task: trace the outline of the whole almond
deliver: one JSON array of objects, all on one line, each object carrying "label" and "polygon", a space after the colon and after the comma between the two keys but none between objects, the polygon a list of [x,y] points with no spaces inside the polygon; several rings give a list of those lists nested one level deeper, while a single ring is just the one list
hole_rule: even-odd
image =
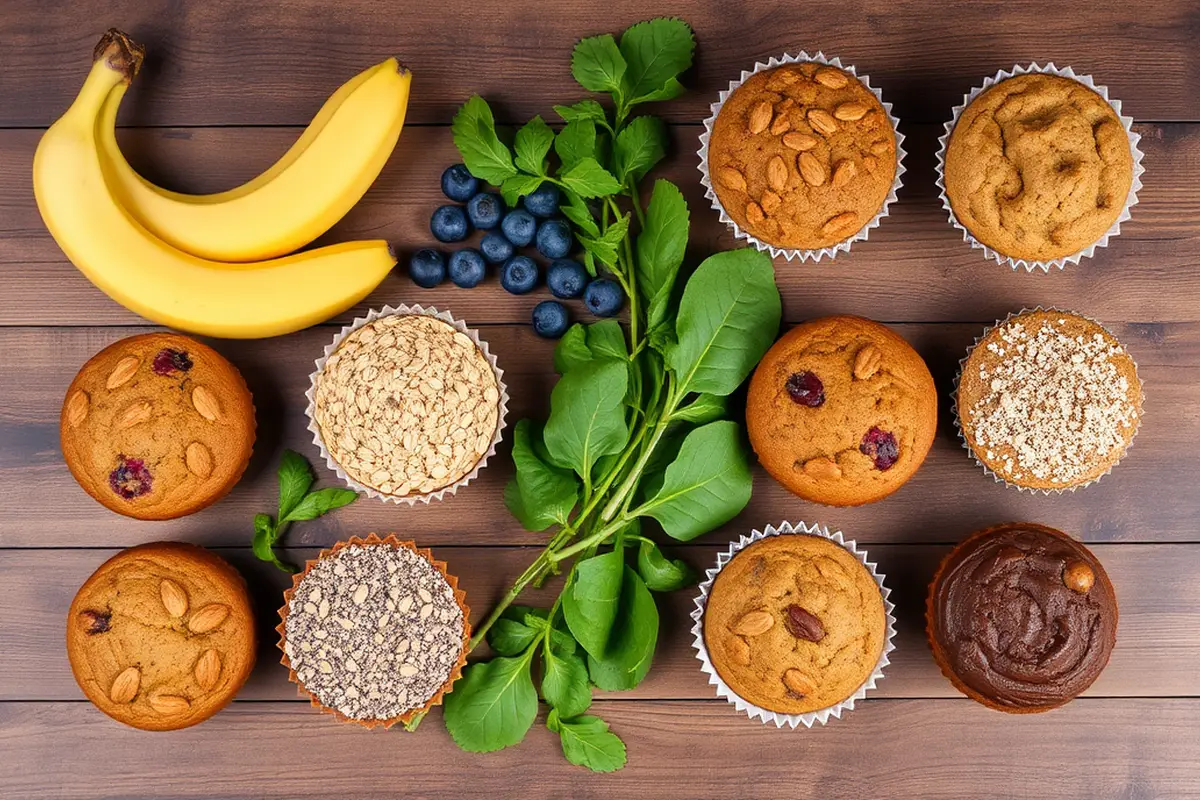
[{"label": "whole almond", "polygon": [[781,191],[785,188],[787,180],[788,172],[787,166],[782,157],[777,155],[768,162],[767,169],[768,184],[777,191]]},{"label": "whole almond", "polygon": [[881,365],[882,356],[880,350],[872,344],[867,344],[857,352],[853,368],[853,377],[860,380],[867,380],[877,373]]},{"label": "whole almond", "polygon": [[829,88],[838,89],[847,85],[848,81],[848,77],[841,71],[831,68],[825,68],[818,71],[815,76],[815,80],[819,83]]},{"label": "whole almond", "polygon": [[804,673],[797,669],[793,668],[789,668],[783,673],[782,681],[789,692],[796,696],[803,697],[809,695],[817,689],[815,682]]},{"label": "whole almond", "polygon": [[127,356],[120,359],[106,380],[106,389],[112,390],[124,384],[130,380],[136,372],[140,364],[140,358],[133,356]]},{"label": "whole almond", "polygon": [[219,654],[215,649],[208,649],[201,654],[194,667],[194,677],[201,688],[208,690],[215,686],[220,676],[222,666]]},{"label": "whole almond", "polygon": [[795,99],[791,97],[786,97],[776,105],[775,108],[777,114],[781,114],[792,108],[795,104]]},{"label": "whole almond", "polygon": [[732,627],[733,632],[745,636],[758,636],[771,629],[775,622],[774,617],[767,611],[757,610],[746,613],[736,621]]},{"label": "whole almond", "polygon": [[767,83],[766,88],[771,91],[778,91],[791,85],[801,78],[794,70],[783,68],[777,68],[773,73]]},{"label": "whole almond", "polygon": [[66,413],[68,424],[74,428],[83,422],[89,411],[90,403],[89,396],[82,390],[76,390],[69,398],[66,405]]},{"label": "whole almond", "polygon": [[734,168],[726,166],[718,169],[717,174],[718,181],[724,186],[731,189],[744,192],[747,187],[745,179],[741,172]]},{"label": "whole almond", "polygon": [[863,164],[868,173],[873,173],[878,165],[878,160],[873,156],[865,156],[863,159]]},{"label": "whole almond", "polygon": [[805,462],[802,467],[803,472],[807,475],[818,480],[835,480],[841,477],[842,473],[841,469],[835,462],[828,458],[824,457],[816,457]]},{"label": "whole almond", "polygon": [[835,166],[831,183],[834,188],[841,188],[847,185],[857,174],[857,168],[852,160],[846,159],[841,161]]},{"label": "whole almond", "polygon": [[230,610],[228,606],[218,603],[213,603],[204,606],[192,615],[188,623],[188,628],[192,633],[201,634],[209,632],[219,627],[229,614]]},{"label": "whole almond", "polygon": [[123,430],[145,422],[150,419],[152,412],[152,407],[149,401],[141,401],[132,404],[125,409],[118,417],[115,424],[119,430]]},{"label": "whole almond", "polygon": [[174,715],[187,712],[190,708],[190,703],[186,698],[175,695],[155,695],[150,698],[149,703],[151,707],[158,713],[166,715]]},{"label": "whole almond", "polygon": [[131,702],[136,696],[140,683],[140,671],[135,665],[127,668],[118,675],[111,686],[109,696],[112,702],[122,704]]},{"label": "whole almond", "polygon": [[827,136],[831,135],[838,130],[838,126],[837,122],[832,115],[822,109],[810,109],[807,115],[808,121],[813,129]]},{"label": "whole almond", "polygon": [[748,642],[740,636],[732,636],[727,643],[727,649],[731,657],[736,662],[747,667],[751,662],[751,654]]},{"label": "whole almond", "polygon": [[835,108],[834,115],[838,120],[847,121],[856,121],[861,119],[869,111],[869,107],[863,103],[853,101],[841,104]]},{"label": "whole almond", "polygon": [[806,152],[801,152],[798,158],[798,167],[802,176],[807,183],[813,186],[820,186],[824,184],[826,179],[826,172],[820,161],[812,153]]},{"label": "whole almond", "polygon": [[788,117],[781,114],[775,118],[770,127],[770,133],[777,136],[782,135],[791,129],[791,123]]},{"label": "whole almond", "polygon": [[816,146],[819,142],[817,138],[809,134],[794,131],[786,134],[782,138],[783,144],[791,149],[802,152],[810,150]]},{"label": "whole almond", "polygon": [[755,104],[750,110],[748,117],[748,129],[751,134],[757,134],[767,129],[772,120],[773,114],[773,109],[770,103],[764,100]]},{"label": "whole almond", "polygon": [[752,201],[746,205],[746,216],[749,223],[755,225],[760,224],[764,221],[765,217],[763,210],[758,203]]},{"label": "whole almond", "polygon": [[188,598],[186,592],[175,582],[169,579],[165,579],[160,582],[160,596],[163,604],[170,616],[181,619],[188,611]]},{"label": "whole almond", "polygon": [[210,476],[213,469],[213,461],[209,449],[203,444],[199,442],[191,442],[185,450],[185,462],[189,470],[202,479]]},{"label": "whole almond", "polygon": [[780,208],[782,201],[780,195],[770,190],[765,190],[760,200],[760,206],[767,215],[772,214]]},{"label": "whole almond", "polygon": [[219,402],[214,394],[204,386],[196,386],[193,391],[192,396],[193,405],[198,413],[207,420],[211,421],[215,421],[220,417],[221,413]]},{"label": "whole almond", "polygon": [[869,149],[871,153],[877,156],[882,156],[891,152],[891,143],[885,140],[880,140],[871,144]]},{"label": "whole almond", "polygon": [[858,222],[857,214],[848,211],[834,216],[827,220],[822,227],[822,233],[829,235],[847,235],[854,232],[857,228]]}]

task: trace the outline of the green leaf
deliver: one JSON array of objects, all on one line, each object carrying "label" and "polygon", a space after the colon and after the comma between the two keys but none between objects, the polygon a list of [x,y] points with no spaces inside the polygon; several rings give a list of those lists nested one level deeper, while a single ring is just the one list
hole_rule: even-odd
[{"label": "green leaf", "polygon": [[750,466],[740,438],[739,424],[732,421],[716,421],[697,429],[687,435],[677,457],[666,470],[664,481],[658,492],[632,513],[656,518],[668,534],[681,541],[688,541],[730,520],[743,509],[750,499],[752,484]]},{"label": "green leaf", "polygon": [[565,191],[567,202],[560,205],[560,211],[585,234],[594,238],[600,236],[600,230],[594,215],[585,202],[579,195],[572,191]]},{"label": "green leaf", "polygon": [[543,530],[553,524],[566,525],[578,500],[579,488],[578,481],[570,471],[558,468],[544,462],[537,451],[542,449],[542,430],[528,419],[518,421],[514,431],[512,456],[516,470],[516,480],[527,519],[523,520],[523,525],[531,522],[536,526],[527,530]]},{"label": "green leaf", "polygon": [[590,237],[584,236],[578,237],[582,246],[596,258],[609,267],[615,269],[618,259],[618,250],[628,231],[631,215],[627,212],[610,224],[603,234],[598,237]]},{"label": "green leaf", "polygon": [[689,209],[679,189],[667,180],[657,180],[647,210],[645,223],[636,243],[639,269],[638,287],[646,301],[648,329],[654,329],[664,324],[670,312],[670,301],[675,282],[684,258],[689,232]]},{"label": "green leaf", "polygon": [[501,657],[467,666],[462,678],[445,698],[444,720],[448,731],[460,748],[472,752],[490,752],[520,743],[535,720],[538,706],[537,695],[531,676],[529,657],[508,658]]},{"label": "green leaf", "polygon": [[514,141],[515,161],[517,168],[532,175],[546,175],[546,157],[555,138],[554,133],[540,116],[535,116],[517,131]]},{"label": "green leaf", "polygon": [[560,180],[564,186],[584,198],[606,197],[617,193],[621,187],[620,183],[592,157],[586,157],[581,159],[560,175]]},{"label": "green leaf", "polygon": [[582,39],[575,47],[572,55],[571,70],[575,79],[583,88],[594,92],[617,93],[621,91],[622,79],[626,71],[626,62],[613,37],[607,34]]},{"label": "green leaf", "polygon": [[699,395],[689,404],[673,413],[672,419],[699,424],[704,424],[725,417],[728,410],[728,398],[705,393]]},{"label": "green leaf", "polygon": [[554,148],[561,161],[563,168],[568,168],[586,157],[596,158],[596,129],[595,122],[589,119],[569,122],[558,134],[554,141]]},{"label": "green leaf", "polygon": [[666,352],[667,364],[676,377],[680,392],[705,392],[727,396],[740,385],[772,343],[778,331],[781,310],[779,293],[775,285],[773,264],[766,254],[750,249],[721,252],[706,259],[688,281],[680,303],[676,323],[677,343]]},{"label": "green leaf", "polygon": [[619,323],[614,319],[607,319],[592,324],[587,327],[587,342],[588,348],[593,358],[624,361],[628,359],[625,335]]},{"label": "green leaf", "polygon": [[279,531],[268,514],[257,514],[254,519],[254,535],[252,545],[253,551],[257,558],[263,561],[269,562],[284,572],[293,573],[297,572],[297,568],[292,565],[280,560],[274,551],[273,546],[279,536]]},{"label": "green leaf", "polygon": [[671,592],[692,584],[696,579],[696,574],[686,563],[678,559],[667,559],[655,542],[648,540],[641,540],[637,560],[637,569],[649,589],[656,592]]},{"label": "green leaf", "polygon": [[554,364],[556,372],[562,375],[575,368],[592,360],[592,354],[587,342],[587,329],[581,323],[574,323],[556,345],[554,353]]},{"label": "green leaf", "polygon": [[649,116],[641,116],[632,120],[617,134],[614,145],[614,167],[616,179],[623,184],[636,183],[666,155],[667,135],[665,123],[660,118]]},{"label": "green leaf", "polygon": [[307,460],[297,452],[290,450],[284,450],[278,470],[279,489],[280,493],[278,511],[278,518],[282,520],[287,517],[300,502],[311,487],[315,479],[313,471]]},{"label": "green leaf", "polygon": [[541,686],[542,694],[548,705],[558,711],[560,716],[569,718],[583,713],[590,707],[592,700],[587,669],[582,656],[575,652],[558,650],[553,644],[543,647],[544,668]]},{"label": "green leaf", "polygon": [[607,125],[607,118],[606,113],[602,105],[593,99],[584,99],[570,106],[557,105],[553,106],[554,111],[567,123],[589,120],[598,125]]},{"label": "green leaf", "polygon": [[588,662],[591,679],[601,689],[612,691],[628,690],[637,686],[649,671],[653,658],[659,627],[659,615],[652,596],[640,576],[629,567],[624,567],[625,572],[618,612],[618,623],[614,627],[603,656],[598,658],[589,652]]},{"label": "green leaf", "polygon": [[612,772],[623,768],[626,763],[626,748],[622,740],[610,731],[607,723],[594,715],[583,715],[571,719],[555,718],[552,730],[559,733],[564,756],[570,763],[587,768],[595,772]]},{"label": "green leaf", "polygon": [[637,102],[641,103],[672,100],[680,96],[687,90],[676,78],[670,78],[661,89],[646,95],[638,99]]},{"label": "green leaf", "polygon": [[502,618],[496,621],[488,631],[486,639],[489,645],[499,656],[516,656],[523,653],[537,639],[538,631],[517,620]]},{"label": "green leaf", "polygon": [[621,595],[624,569],[623,553],[619,549],[578,561],[571,580],[565,589],[562,598],[563,616],[572,635],[589,654],[604,654],[618,611],[618,601]]},{"label": "green leaf", "polygon": [[691,66],[695,43],[691,28],[682,20],[671,18],[659,18],[635,24],[622,34],[619,50],[627,65],[622,82],[626,99],[630,105],[659,98],[669,83]]},{"label": "green leaf", "polygon": [[515,207],[520,198],[531,193],[537,189],[545,179],[543,177],[523,174],[517,174],[504,180],[500,187],[502,196],[509,207]]},{"label": "green leaf", "polygon": [[478,95],[474,95],[457,111],[452,124],[453,138],[467,168],[476,177],[495,185],[502,185],[504,181],[517,173],[510,150],[496,135],[494,119],[490,106]]},{"label": "green leaf", "polygon": [[347,505],[357,499],[358,493],[348,489],[330,487],[307,494],[280,523],[310,520],[319,517],[332,510]]},{"label": "green leaf", "polygon": [[551,393],[551,413],[544,429],[544,441],[549,458],[557,466],[574,469],[581,477],[590,478],[593,465],[602,456],[621,451],[629,437],[623,407],[628,381],[627,364],[608,361],[593,361],[570,370],[561,377]]}]

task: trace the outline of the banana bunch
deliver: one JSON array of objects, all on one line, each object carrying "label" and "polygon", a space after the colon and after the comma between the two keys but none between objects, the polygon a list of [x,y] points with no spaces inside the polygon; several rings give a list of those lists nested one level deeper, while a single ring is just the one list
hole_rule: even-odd
[{"label": "banana bunch", "polygon": [[33,181],[38,208],[54,239],[80,271],[114,300],[152,321],[192,333],[229,338],[261,338],[295,331],[338,315],[367,296],[393,268],[396,258],[385,240],[343,243],[285,256],[325,232],[355,204],[378,175],[396,143],[404,122],[411,76],[391,58],[359,74],[335,92],[289,151],[265,173],[239,187],[214,195],[185,195],[161,189],[138,175],[123,157],[115,139],[115,117],[129,82],[140,66],[145,51],[120,32],[111,29],[100,41],[90,73],[70,109],[44,133],[34,158]]}]

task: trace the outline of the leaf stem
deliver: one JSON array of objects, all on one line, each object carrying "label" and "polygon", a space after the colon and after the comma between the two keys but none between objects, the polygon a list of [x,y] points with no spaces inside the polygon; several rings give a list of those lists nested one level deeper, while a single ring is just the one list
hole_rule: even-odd
[{"label": "leaf stem", "polygon": [[664,433],[681,398],[675,394],[673,377],[668,372],[668,398],[662,413],[654,427],[650,441],[642,451],[633,468],[603,510],[600,518],[603,523],[611,520],[640,479],[645,466]]},{"label": "leaf stem", "polygon": [[588,537],[558,551],[550,555],[550,560],[557,562],[568,558],[591,547],[599,546],[610,536],[629,522],[629,518],[619,517]]},{"label": "leaf stem", "polygon": [[474,632],[468,644],[468,653],[481,643],[490,629],[530,582],[536,579],[542,571],[549,566],[549,558],[550,550],[548,546],[517,579],[501,601],[494,607],[491,613],[485,620]]}]

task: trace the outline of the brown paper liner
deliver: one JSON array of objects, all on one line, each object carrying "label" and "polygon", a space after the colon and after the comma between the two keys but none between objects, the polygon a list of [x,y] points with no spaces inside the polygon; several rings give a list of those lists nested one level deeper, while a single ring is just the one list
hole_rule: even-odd
[{"label": "brown paper liner", "polygon": [[[274,629],[281,635],[277,645],[283,654],[279,662],[288,668],[290,681],[297,685],[299,695],[310,700],[311,705],[345,723],[353,723],[369,729],[381,726],[387,730],[397,724],[406,724],[440,704],[444,696],[461,676],[466,663],[467,647],[471,634],[468,606],[465,601],[465,592],[458,588],[457,578],[447,572],[445,563],[434,558],[430,549],[417,547],[414,541],[402,541],[393,533],[382,539],[372,531],[365,540],[355,536],[346,541],[336,543],[332,548],[321,551],[316,559],[306,561],[304,569],[293,576],[292,586],[284,591],[284,604],[279,610],[281,622]],[[410,549],[428,561],[443,577],[451,587],[454,597],[463,614],[463,645],[458,660],[440,689],[421,707],[412,709],[390,719],[354,719],[322,703],[306,689],[293,668],[284,648],[286,641],[286,625],[290,604],[301,581],[319,561],[350,545],[371,546],[387,546]]]}]

